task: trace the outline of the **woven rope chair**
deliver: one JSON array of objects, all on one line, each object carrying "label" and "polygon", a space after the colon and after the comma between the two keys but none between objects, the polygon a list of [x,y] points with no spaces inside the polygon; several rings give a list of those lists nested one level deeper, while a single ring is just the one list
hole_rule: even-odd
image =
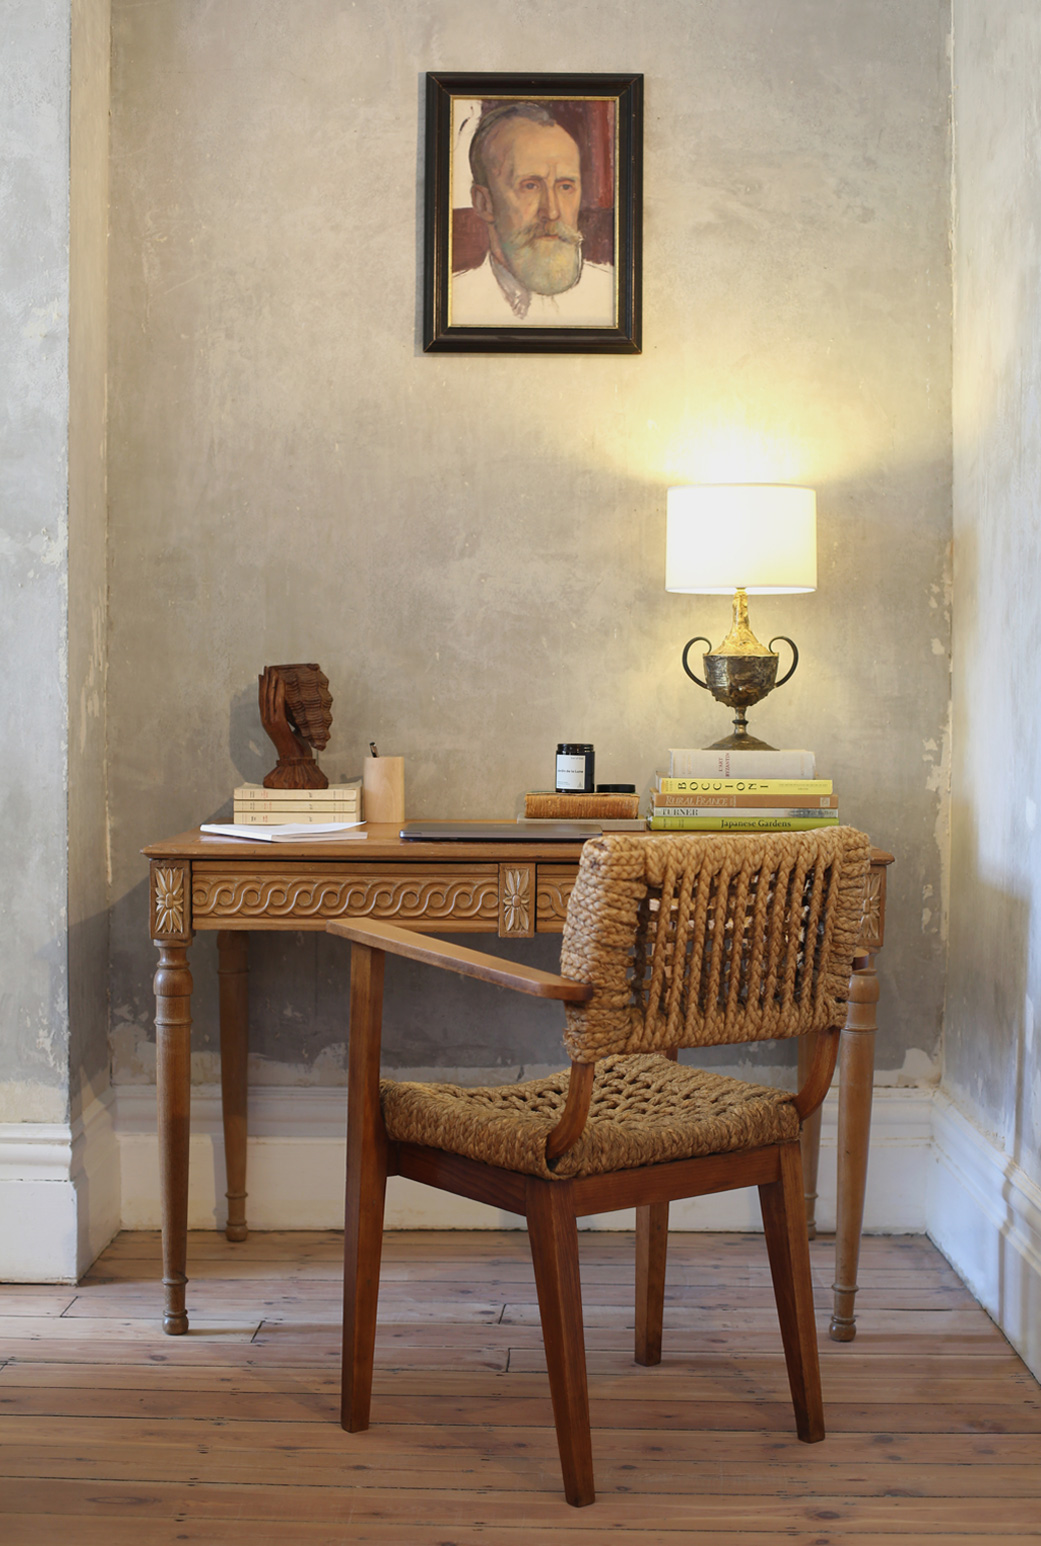
[{"label": "woven rope chair", "polygon": [[[631,1207],[637,1210],[636,1361],[660,1362],[669,1200],[755,1185],[759,1192],[798,1437],[812,1443],[825,1437],[798,1139],[802,1123],[820,1104],[831,1080],[860,927],[870,847],[866,835],[842,826],[795,834],[664,836],[609,834],[585,844],[564,930],[559,977],[389,925],[346,919],[327,927],[352,941],[342,1422],[349,1432],[368,1428],[386,1175],[395,1173],[520,1214],[527,1219],[566,1497],[577,1507],[594,1501],[594,1487],[578,1261],[577,1217]],[[491,1089],[379,1080],[383,965],[387,951],[526,993],[564,1001],[570,1069],[549,1078]],[[813,1034],[817,1046],[807,1079],[797,1095],[679,1065],[677,1049]]]}]

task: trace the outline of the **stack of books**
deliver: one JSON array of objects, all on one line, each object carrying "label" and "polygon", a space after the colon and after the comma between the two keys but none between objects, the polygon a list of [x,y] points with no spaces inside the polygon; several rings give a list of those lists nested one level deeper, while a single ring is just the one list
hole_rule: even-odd
[{"label": "stack of books", "polygon": [[814,754],[804,751],[729,752],[685,750],[672,752],[670,775],[661,775],[655,780],[650,821],[651,830],[753,831],[804,830],[839,823],[838,803],[831,780],[816,778]]},{"label": "stack of books", "polygon": [[662,776],[652,796],[651,830],[744,830],[748,831],[801,830],[836,824],[840,819],[831,780],[811,779],[679,779]]},{"label": "stack of books", "polygon": [[320,825],[336,823],[354,823],[362,821],[361,782],[357,781],[316,789],[290,790],[268,789],[258,784],[245,784],[234,789],[234,824],[240,826],[278,826],[287,824]]}]

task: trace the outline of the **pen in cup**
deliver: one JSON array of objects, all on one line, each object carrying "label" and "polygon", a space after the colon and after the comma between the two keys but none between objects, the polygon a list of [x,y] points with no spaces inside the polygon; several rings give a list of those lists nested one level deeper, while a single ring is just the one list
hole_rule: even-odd
[{"label": "pen in cup", "polygon": [[366,821],[377,823],[386,822],[400,824],[404,819],[404,758],[399,756],[379,756],[374,742],[370,742],[371,756],[364,759],[362,768],[364,813]]}]

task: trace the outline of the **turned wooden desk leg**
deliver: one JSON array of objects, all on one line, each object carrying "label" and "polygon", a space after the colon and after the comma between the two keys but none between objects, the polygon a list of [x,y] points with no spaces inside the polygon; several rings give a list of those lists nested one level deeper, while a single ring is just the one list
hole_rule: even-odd
[{"label": "turned wooden desk leg", "polygon": [[867,955],[851,978],[847,1020],[841,1037],[838,1127],[838,1169],[836,1234],[836,1280],[833,1286],[833,1311],[829,1335],[836,1341],[852,1341],[856,1334],[854,1307],[866,1187],[879,990],[873,955]]},{"label": "turned wooden desk leg", "polygon": [[222,1106],[227,1190],[226,1238],[233,1242],[244,1241],[248,1235],[246,1216],[248,1011],[248,932],[222,929],[217,936],[218,955]]},{"label": "turned wooden desk leg", "polygon": [[[817,1236],[815,1212],[817,1196],[822,1107],[818,1107],[804,1122],[801,1137],[801,1154],[804,1184],[804,1199],[808,1238],[812,1241]],[[798,1039],[798,1087],[802,1088],[809,1074],[815,1049],[816,1035],[811,1033]]]},{"label": "turned wooden desk leg", "polygon": [[185,945],[159,942],[159,965],[154,978],[156,1001],[158,1128],[161,1196],[164,1304],[164,1330],[169,1334],[183,1334],[189,1329],[185,1305],[190,1104],[190,1048],[192,980]]}]

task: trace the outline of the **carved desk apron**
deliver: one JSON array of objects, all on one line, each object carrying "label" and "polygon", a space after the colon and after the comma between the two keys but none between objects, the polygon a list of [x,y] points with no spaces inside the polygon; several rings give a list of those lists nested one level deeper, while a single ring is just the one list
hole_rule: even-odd
[{"label": "carved desk apron", "polygon": [[[365,841],[281,844],[223,839],[195,831],[149,846],[151,936],[160,954],[156,973],[157,1089],[165,1299],[164,1329],[175,1334],[188,1330],[185,1307],[190,1093],[191,976],[187,951],[196,930],[216,930],[219,962],[222,1107],[226,1157],[229,1240],[245,1240],[248,1019],[247,939],[251,930],[323,930],[328,919],[349,915],[384,919],[432,932],[488,933],[517,939],[562,930],[582,842],[402,842],[395,826],[373,824]],[[883,940],[886,867],[893,857],[874,849],[862,943],[840,1055],[839,1165],[834,1338],[847,1341],[855,1335],[853,1309],[866,1176],[878,991],[873,962]],[[820,1114],[804,1135],[808,1226],[813,1233]]]}]

